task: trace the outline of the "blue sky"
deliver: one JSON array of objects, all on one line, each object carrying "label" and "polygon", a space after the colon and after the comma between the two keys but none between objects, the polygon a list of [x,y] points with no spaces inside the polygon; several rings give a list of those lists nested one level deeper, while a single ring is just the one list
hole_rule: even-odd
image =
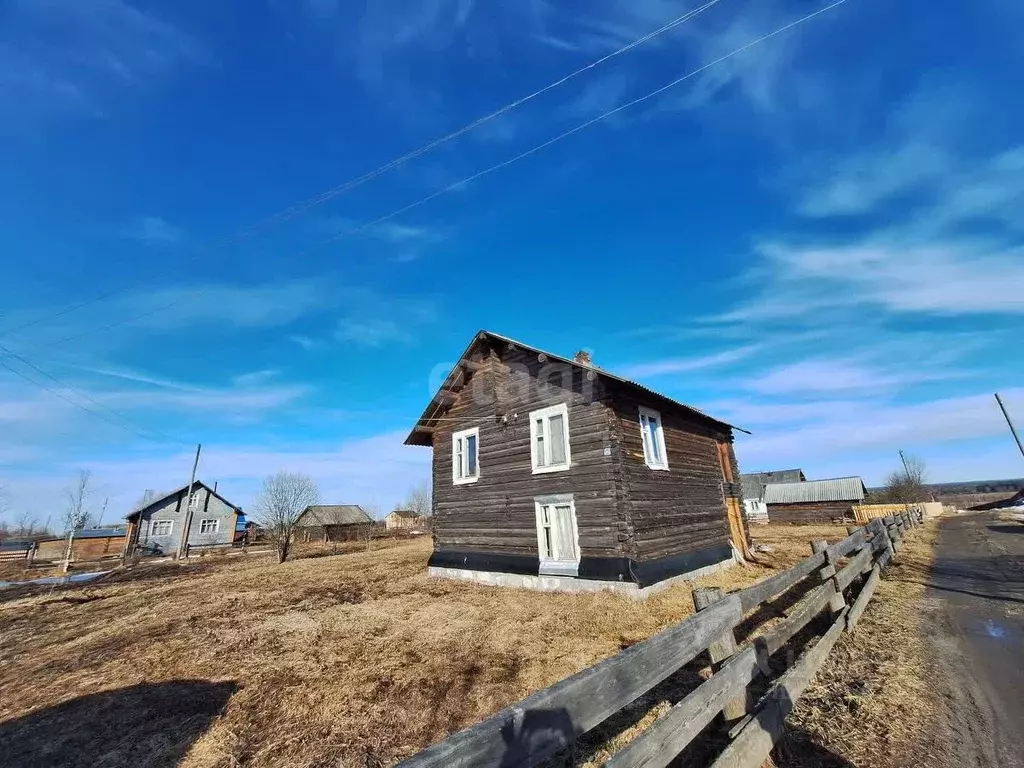
[{"label": "blue sky", "polygon": [[823,7],[821,2],[714,2],[692,19],[347,192],[335,188],[611,53],[700,5],[669,0],[492,3],[475,0],[132,2],[125,0],[11,0],[0,4],[0,340],[0,361],[110,419],[104,421],[0,367],[0,476],[11,510],[60,515],[65,488],[80,468],[91,468],[110,517],[122,514],[142,492],[186,483],[195,442],[204,442],[201,476],[245,506],[264,475],[284,467],[314,474],[327,500],[390,506],[429,471],[430,451],[401,445],[438,381],[477,329],[487,328],[563,355],[589,347],[596,362],[752,431],[737,442],[746,471],[802,465],[810,478],[856,474],[875,484],[897,463],[899,447],[922,456],[934,481],[1023,475],[1024,468],[991,397],[997,389],[1024,423],[1024,105],[1021,101],[1024,10],[1015,0],[948,2],[850,0],[502,168],[461,183]]}]

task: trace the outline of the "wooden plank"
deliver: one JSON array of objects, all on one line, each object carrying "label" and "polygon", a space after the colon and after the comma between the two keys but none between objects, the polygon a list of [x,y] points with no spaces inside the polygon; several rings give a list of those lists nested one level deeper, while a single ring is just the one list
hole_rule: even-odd
[{"label": "wooden plank", "polygon": [[670,764],[695,737],[709,724],[728,701],[745,691],[747,685],[760,674],[755,649],[748,647],[735,656],[712,677],[674,706],[636,738],[605,763],[605,768],[661,768]]},{"label": "wooden plank", "polygon": [[506,767],[535,765],[569,744],[675,672],[708,647],[711,642],[741,620],[740,602],[735,596],[728,596],[707,609],[662,632],[517,703],[478,724],[459,732],[400,763],[408,768],[501,765]]},{"label": "wooden plank", "polygon": [[867,580],[857,599],[847,615],[847,631],[852,631],[856,623],[866,608],[876,588],[880,578],[880,567],[877,563],[873,568],[870,575]]},{"label": "wooden plank", "polygon": [[774,654],[784,646],[790,639],[807,625],[823,608],[829,601],[835,591],[834,584],[830,581],[814,589],[790,610],[788,617],[774,626],[764,635],[754,638],[753,645],[757,648],[762,659]]},{"label": "wooden plank", "polygon": [[873,553],[870,548],[864,548],[857,556],[853,558],[837,573],[835,578],[838,585],[841,590],[845,590],[853,581],[864,570],[866,565],[871,561]]},{"label": "wooden plank", "polygon": [[760,582],[750,587],[738,591],[733,594],[739,597],[743,613],[747,612],[787,590],[821,567],[825,564],[825,555],[821,553],[815,553],[788,570]]},{"label": "wooden plank", "polygon": [[851,552],[863,546],[867,539],[866,531],[862,528],[858,528],[855,532],[843,540],[828,547],[827,551],[831,562],[833,562],[839,558],[847,556]]},{"label": "wooden plank", "polygon": [[844,609],[827,633],[808,651],[803,654],[792,669],[782,676],[764,698],[762,705],[752,719],[714,762],[711,768],[759,768],[768,756],[775,743],[782,734],[784,721],[825,660],[845,627],[845,619],[848,609]]}]

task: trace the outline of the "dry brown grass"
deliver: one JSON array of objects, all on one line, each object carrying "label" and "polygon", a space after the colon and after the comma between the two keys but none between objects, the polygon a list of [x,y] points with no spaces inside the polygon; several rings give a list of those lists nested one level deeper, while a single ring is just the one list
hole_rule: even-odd
[{"label": "dry brown grass", "polygon": [[[426,577],[430,540],[399,541],[374,551],[301,559],[278,566],[271,558],[205,558],[195,563],[142,566],[86,588],[22,596],[0,594],[0,733],[15,743],[28,743],[40,727],[79,730],[67,735],[65,752],[44,762],[48,765],[77,765],[67,751],[104,749],[104,766],[181,763],[188,766],[280,765],[303,766],[388,764],[644,638],[692,613],[690,586],[741,587],[788,567],[809,554],[809,538],[841,539],[845,530],[836,527],[760,526],[753,531],[757,541],[770,543],[774,552],[759,554],[757,563],[704,578],[695,585],[676,585],[641,603],[606,594],[570,595],[490,588]],[[162,748],[141,751],[133,746],[132,733],[177,711],[166,702],[189,697],[189,689],[215,709],[164,723]],[[119,713],[106,730],[96,724],[97,711]],[[59,722],[47,716],[65,706]]]},{"label": "dry brown grass", "polygon": [[928,679],[928,643],[922,632],[925,591],[922,576],[930,570],[939,522],[932,521],[908,534],[905,547],[885,571],[870,605],[852,634],[844,634],[787,722],[788,733],[780,752],[779,766],[881,766],[944,765],[948,745],[933,724],[940,704]]}]

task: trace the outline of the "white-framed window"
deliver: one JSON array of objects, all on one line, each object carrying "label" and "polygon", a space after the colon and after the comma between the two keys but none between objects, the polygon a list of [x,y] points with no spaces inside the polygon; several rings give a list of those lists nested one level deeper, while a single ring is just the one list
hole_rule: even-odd
[{"label": "white-framed window", "polygon": [[200,523],[200,533],[203,534],[217,533],[219,530],[219,519],[203,519]]},{"label": "white-framed window", "polygon": [[573,495],[563,495],[536,497],[535,502],[538,539],[538,550],[540,562],[540,574],[577,576],[580,557],[579,552],[579,537]]},{"label": "white-framed window", "polygon": [[645,462],[650,469],[669,470],[665,442],[663,425],[660,412],[640,406],[639,411],[639,420],[641,431]]},{"label": "white-framed window", "polygon": [[563,403],[531,412],[530,419],[531,452],[533,473],[560,471],[569,469],[571,462],[568,417],[568,406]]},{"label": "white-framed window", "polygon": [[196,490],[192,495],[189,502],[189,507],[194,510],[201,508],[202,504],[201,490]]},{"label": "white-framed window", "polygon": [[169,520],[155,520],[151,522],[150,536],[160,536],[171,535],[173,528],[173,521]]},{"label": "white-framed window", "polygon": [[464,484],[476,482],[479,478],[479,427],[453,432],[452,437],[452,462],[453,484]]}]

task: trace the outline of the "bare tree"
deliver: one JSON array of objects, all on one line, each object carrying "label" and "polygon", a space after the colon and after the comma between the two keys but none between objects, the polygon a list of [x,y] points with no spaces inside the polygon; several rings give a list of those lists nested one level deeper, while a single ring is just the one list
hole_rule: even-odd
[{"label": "bare tree", "polygon": [[33,513],[28,511],[23,511],[17,515],[15,519],[16,535],[25,538],[30,538],[37,532],[38,520],[37,516]]},{"label": "bare tree", "polygon": [[420,483],[410,488],[405,500],[402,504],[403,508],[413,511],[422,517],[427,517],[431,515],[432,509],[432,499],[431,486],[429,482],[425,480]]},{"label": "bare tree", "polygon": [[883,494],[884,500],[890,503],[906,504],[928,501],[928,493],[925,485],[927,481],[925,464],[919,457],[907,454],[904,458],[905,466],[890,473],[887,477]]},{"label": "bare tree", "polygon": [[364,525],[360,530],[360,537],[366,544],[367,551],[370,551],[374,535],[378,528],[378,521],[380,514],[380,505],[375,501],[367,504],[363,505],[364,510],[373,522]]},{"label": "bare tree", "polygon": [[81,470],[74,485],[67,489],[68,505],[63,516],[64,531],[76,531],[87,527],[93,517],[87,507],[91,491],[92,472],[88,470]]},{"label": "bare tree", "polygon": [[294,539],[296,524],[303,511],[308,507],[319,504],[321,498],[318,487],[312,478],[305,474],[280,471],[273,475],[265,478],[260,493],[256,496],[253,506],[254,516],[263,528],[267,536],[275,543],[278,553],[278,562],[283,563],[288,557]]}]

